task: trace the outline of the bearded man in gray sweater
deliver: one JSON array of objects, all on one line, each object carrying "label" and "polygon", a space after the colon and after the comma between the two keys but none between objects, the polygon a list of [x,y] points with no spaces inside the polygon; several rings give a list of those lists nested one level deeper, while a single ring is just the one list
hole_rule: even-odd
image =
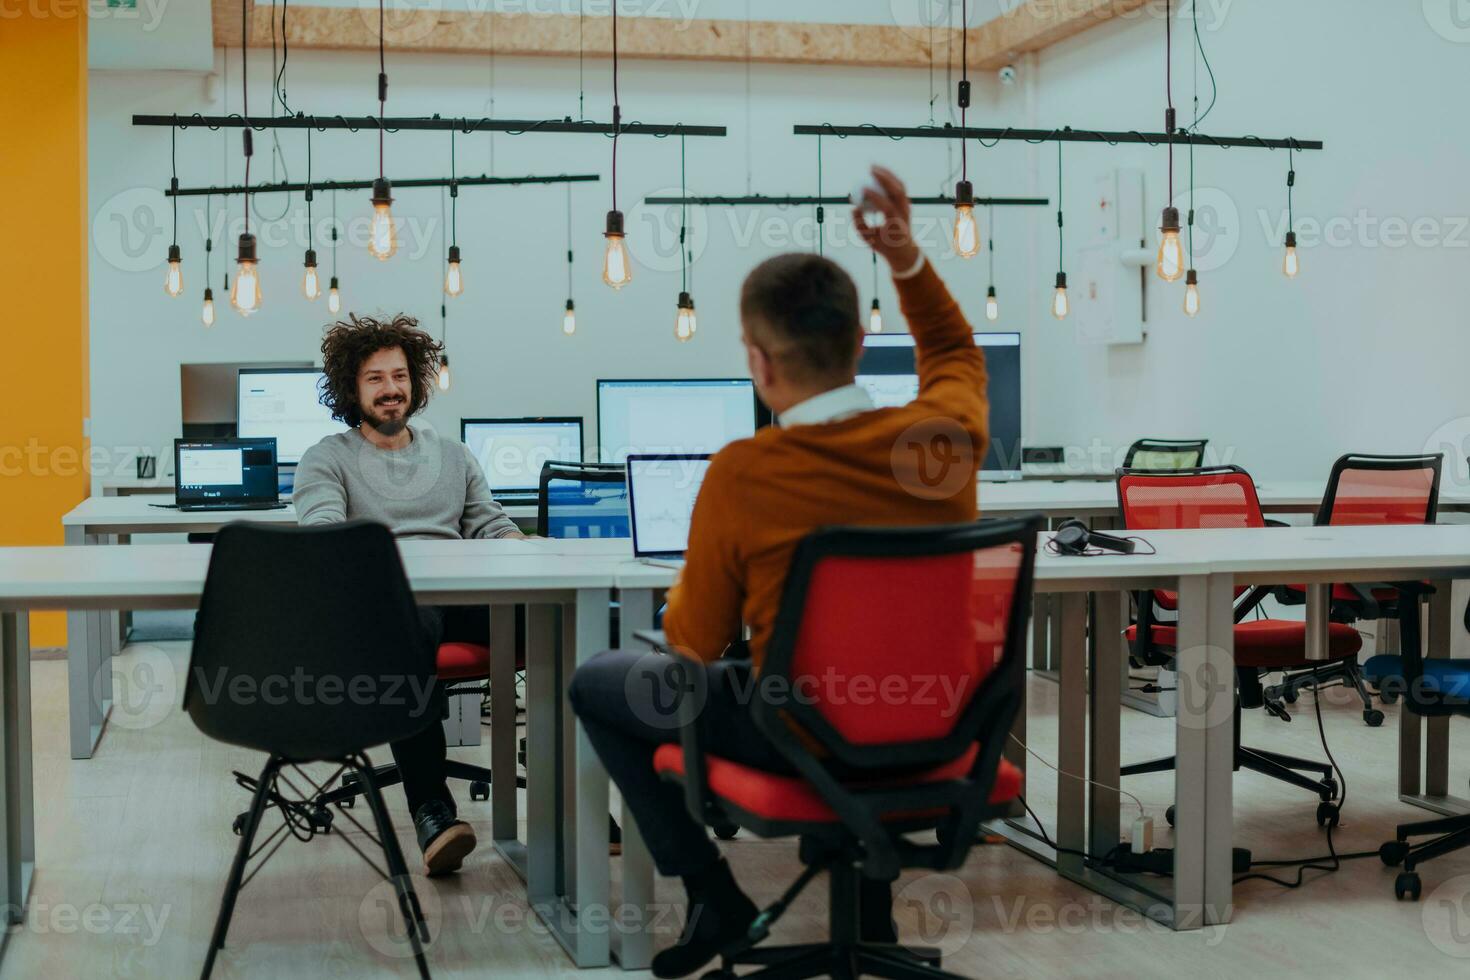
[{"label": "bearded man in gray sweater", "polygon": [[[349,426],[348,431],[327,437],[306,451],[298,465],[293,500],[302,526],[366,519],[386,525],[397,537],[424,539],[524,537],[494,499],[480,467],[465,445],[440,438],[434,431],[408,422],[428,404],[443,347],[402,313],[389,320],[353,316],[330,327],[321,346],[325,378],[322,399],[335,418]],[[473,829],[458,818],[445,775],[446,742],[442,725],[432,724],[419,734],[391,745],[429,875],[456,871],[477,843]],[[473,607],[420,607],[420,616],[431,650],[447,640],[488,644],[487,610]]]}]

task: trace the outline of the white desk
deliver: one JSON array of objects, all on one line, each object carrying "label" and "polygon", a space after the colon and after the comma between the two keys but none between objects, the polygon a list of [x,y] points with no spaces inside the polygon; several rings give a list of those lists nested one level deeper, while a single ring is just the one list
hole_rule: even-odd
[{"label": "white desk", "polygon": [[[610,595],[614,568],[624,560],[628,542],[475,541],[467,542],[401,542],[400,549],[416,599],[422,603],[490,606],[492,644],[501,651],[514,649],[514,605],[528,605],[527,698],[528,705],[527,838],[519,841],[514,778],[497,781],[491,792],[493,843],[525,879],[530,904],[580,967],[607,965],[615,936],[620,938],[619,960],[629,968],[645,968],[651,954],[650,895],[628,914],[611,908],[607,835],[608,779],[584,734],[574,728],[564,697],[565,681],[577,665],[608,644]],[[35,863],[27,616],[30,610],[81,610],[194,608],[201,594],[210,550],[209,545],[163,545],[133,548],[0,548],[0,767],[3,771],[0,837],[4,874],[0,899],[9,907],[23,909]],[[502,774],[516,772],[514,657],[492,658],[492,768]],[[96,689],[105,714],[112,685],[110,658],[102,658],[84,680],[84,691]],[[625,852],[647,855],[631,825],[625,835]],[[559,653],[553,636],[559,619],[563,641]]]}]

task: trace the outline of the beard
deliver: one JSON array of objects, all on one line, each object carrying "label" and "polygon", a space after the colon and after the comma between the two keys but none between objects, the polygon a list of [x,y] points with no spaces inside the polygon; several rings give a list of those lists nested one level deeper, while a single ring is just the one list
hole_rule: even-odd
[{"label": "beard", "polygon": [[[370,407],[363,407],[360,412],[363,423],[384,436],[391,437],[398,435],[407,427],[409,417],[408,399],[376,402]],[[401,413],[390,417],[386,417],[376,414],[375,410],[381,404],[390,409],[401,409]]]}]

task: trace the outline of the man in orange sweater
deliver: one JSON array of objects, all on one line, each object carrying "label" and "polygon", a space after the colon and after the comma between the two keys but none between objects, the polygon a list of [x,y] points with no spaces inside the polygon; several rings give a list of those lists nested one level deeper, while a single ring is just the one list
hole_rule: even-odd
[{"label": "man in orange sweater", "polygon": [[[787,254],[764,262],[747,277],[741,292],[742,337],[755,387],[781,423],[723,448],[709,467],[693,512],[686,566],[670,594],[663,625],[670,643],[683,655],[705,664],[720,658],[748,626],[750,659],[760,669],[791,559],[799,541],[818,527],[840,525],[892,526],[964,522],[977,517],[976,478],[988,439],[985,360],[960,309],[911,237],[909,203],[902,183],[888,170],[874,167],[872,185],[852,216],[858,232],[891,267],[904,316],[915,339],[920,392],[906,406],[877,409],[855,379],[863,336],[856,285],[838,265],[813,254]],[[687,925],[678,943],[654,958],[656,977],[687,976],[721,953],[739,947],[758,909],[742,892],[705,831],[686,811],[681,789],[658,779],[651,761],[657,745],[679,741],[677,727],[657,708],[678,698],[679,679],[633,651],[613,651],[594,658],[577,671],[569,691],[573,707],[634,815],[661,874],[682,877],[689,899]],[[754,768],[791,771],[730,691],[709,687],[699,721],[713,752]],[[861,900],[864,939],[894,942],[889,884],[866,883]]]}]

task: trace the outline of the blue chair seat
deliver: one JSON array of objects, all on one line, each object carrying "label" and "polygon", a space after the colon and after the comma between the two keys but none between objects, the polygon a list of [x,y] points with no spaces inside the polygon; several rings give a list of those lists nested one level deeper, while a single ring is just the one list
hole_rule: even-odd
[{"label": "blue chair seat", "polygon": [[[1470,659],[1426,658],[1423,662],[1423,685],[1425,692],[1453,698],[1470,700]],[[1402,659],[1400,655],[1379,654],[1371,658],[1363,665],[1364,678],[1381,689],[1386,683],[1400,691],[1405,685]]]}]

